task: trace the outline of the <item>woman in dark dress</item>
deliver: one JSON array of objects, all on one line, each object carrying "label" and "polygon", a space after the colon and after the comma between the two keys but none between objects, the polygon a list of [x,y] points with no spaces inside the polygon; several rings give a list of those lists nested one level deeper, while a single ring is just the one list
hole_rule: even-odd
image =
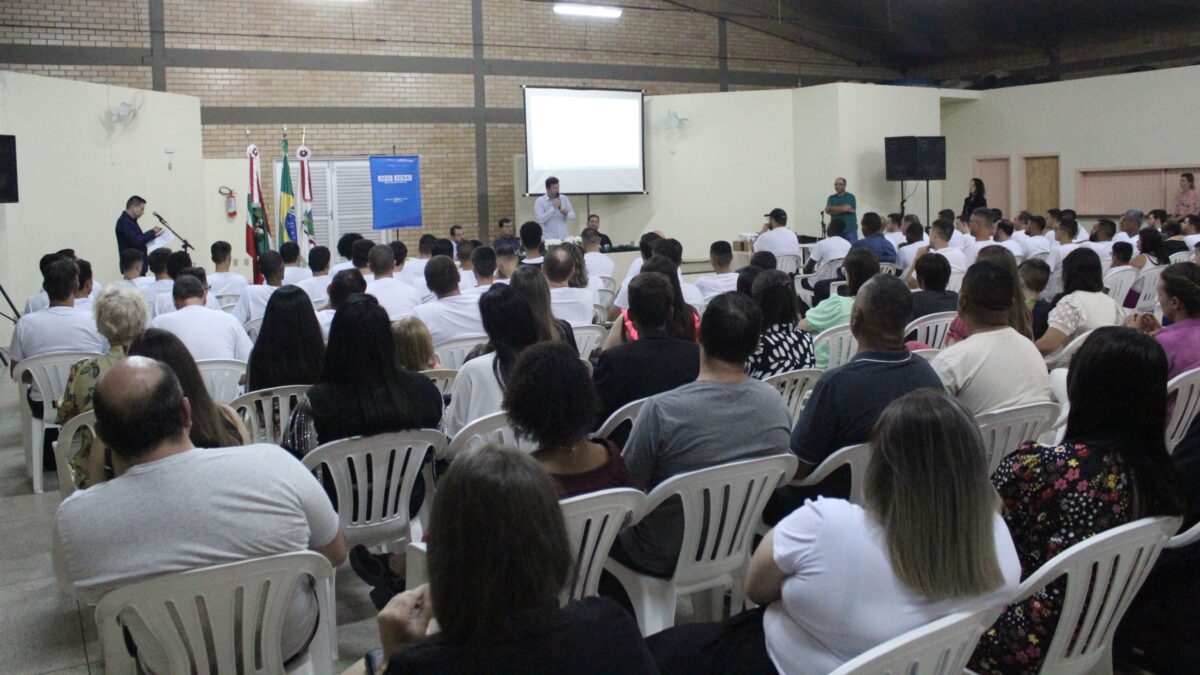
[{"label": "woman in dark dress", "polygon": [[968,195],[964,200],[963,209],[961,215],[962,218],[969,220],[971,214],[976,208],[987,208],[986,192],[985,186],[982,180],[978,178],[972,178],[970,184]]}]

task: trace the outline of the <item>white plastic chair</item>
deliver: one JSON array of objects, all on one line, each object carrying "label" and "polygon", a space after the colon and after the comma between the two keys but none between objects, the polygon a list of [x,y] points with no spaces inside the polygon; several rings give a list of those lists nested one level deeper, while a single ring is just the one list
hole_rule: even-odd
[{"label": "white plastic chair", "polygon": [[787,274],[795,274],[802,269],[802,259],[800,255],[783,254],[776,257],[776,269]]},{"label": "white plastic chair", "polygon": [[879,265],[881,273],[886,273],[895,277],[897,273],[897,267],[895,263],[885,262],[880,262]]},{"label": "white plastic chair", "polygon": [[793,426],[797,423],[810,392],[824,372],[816,369],[800,369],[777,374],[763,381],[774,386],[784,398],[785,405],[790,412]]},{"label": "white plastic chair", "polygon": [[1186,531],[1176,534],[1170,538],[1163,548],[1174,549],[1186,547],[1200,541],[1200,521]]},{"label": "white plastic chair", "polygon": [[[337,657],[337,634],[333,568],[325,557],[313,551],[301,551],[163,575],[113,590],[100,600],[95,613],[106,673],[139,673],[126,647],[124,627],[131,615],[139,616],[164,651],[172,673],[332,673],[333,660]],[[290,668],[285,670],[281,647],[284,622],[294,594],[306,577],[312,579],[316,590],[319,624],[305,652],[294,659]]]},{"label": "white plastic chair", "polygon": [[217,303],[224,309],[227,306],[236,306],[241,297],[241,293],[235,294],[221,294],[216,296]]},{"label": "white plastic chair", "polygon": [[519,442],[505,412],[501,411],[474,420],[462,428],[450,441],[444,452],[437,455],[438,459],[452,460],[464,452],[489,443],[495,443],[509,447],[516,447],[528,451],[537,449],[528,444]]},{"label": "white plastic chair", "polygon": [[1049,642],[1041,645],[1045,655],[1041,672],[1059,674],[1112,672],[1111,653],[1112,635],[1168,539],[1180,527],[1179,517],[1152,517],[1125,524],[1079,542],[1051,559],[1022,582],[1013,604],[1023,602],[1061,577],[1066,577],[1066,587],[1062,597],[1062,608],[1054,635]]},{"label": "white plastic chair", "polygon": [[593,304],[593,322],[598,325],[606,325],[609,323],[608,318],[608,309],[604,306],[600,304]]},{"label": "white plastic chair", "polygon": [[1174,405],[1166,429],[1166,443],[1168,452],[1173,452],[1175,448],[1184,438],[1191,426],[1200,408],[1200,369],[1194,369],[1180,374],[1170,380],[1167,387],[1169,400],[1174,394]]},{"label": "white plastic chair", "polygon": [[913,355],[919,356],[927,361],[931,361],[940,351],[939,349],[920,349],[916,350],[910,350]]},{"label": "white plastic chair", "polygon": [[601,439],[608,439],[625,423],[632,424],[637,417],[643,405],[647,399],[643,398],[628,403],[615,410],[601,426],[591,437]]},{"label": "white plastic chair", "polygon": [[443,396],[451,393],[457,376],[458,371],[453,369],[433,369],[421,371],[421,374],[430,378]]},{"label": "white plastic chair", "polygon": [[[321,445],[302,458],[303,465],[311,470],[322,468],[328,472],[335,487],[339,520],[349,545],[384,546],[394,550],[401,540],[419,541],[423,530],[422,515],[410,520],[410,495],[425,462],[445,452],[446,437],[438,431],[423,429],[344,439]],[[427,496],[421,511],[429,504],[432,486],[427,485]],[[351,467],[354,473],[354,481],[350,475]]]},{"label": "white plastic chair", "polygon": [[593,350],[601,346],[607,336],[607,330],[603,325],[572,326],[576,345],[578,349],[579,355],[583,358],[589,357]]},{"label": "white plastic chair", "polygon": [[[12,377],[21,384],[24,374],[28,372],[43,399],[44,409],[42,419],[36,419],[30,414],[26,400],[18,400],[23,420],[29,420],[23,431],[26,443],[26,473],[31,480],[33,493],[42,493],[44,484],[43,451],[46,430],[57,428],[57,403],[64,393],[71,367],[81,360],[101,355],[85,352],[55,352],[26,358],[18,361]],[[19,385],[18,389],[23,395],[25,386]]]},{"label": "white plastic chair", "polygon": [[58,440],[54,442],[54,448],[60,496],[63,501],[76,491],[77,477],[70,463],[71,460],[81,448],[82,439],[81,434],[84,429],[89,430],[93,438],[91,452],[103,452],[103,445],[96,436],[95,429],[95,413],[89,410],[73,417],[62,426],[59,435]]},{"label": "white plastic chair", "polygon": [[479,345],[486,344],[489,339],[485,336],[471,336],[444,342],[435,346],[434,351],[443,369],[459,370],[465,362],[467,354]]},{"label": "white plastic chair", "polygon": [[798,274],[793,278],[794,288],[799,298],[808,305],[812,307],[813,301],[813,291],[803,287],[803,281],[808,281],[811,285],[815,285],[816,279],[822,275],[833,276],[831,273],[835,271],[842,266],[844,258],[835,258],[818,264],[812,274]]},{"label": "white plastic chair", "polygon": [[617,290],[617,284],[613,277],[608,276],[598,275],[598,276],[604,289],[606,289],[614,293],[614,297]]},{"label": "white plastic chair", "polygon": [[1130,266],[1126,266],[1110,272],[1104,277],[1104,283],[1108,290],[1107,294],[1119,303],[1123,303],[1128,293],[1138,276],[1138,270]]},{"label": "white plastic chair", "polygon": [[258,317],[244,323],[243,327],[252,342],[256,341],[258,335],[261,330],[262,323],[264,317]]},{"label": "white plastic chair", "polygon": [[[1167,266],[1147,264],[1139,273],[1133,286],[1139,286],[1139,296],[1133,311],[1144,312],[1151,312],[1155,310],[1157,299],[1157,286],[1160,276]],[[1120,298],[1117,302],[1123,302],[1124,298]]]},{"label": "white plastic chair", "polygon": [[228,405],[238,397],[241,389],[241,381],[246,374],[247,363],[236,359],[211,359],[197,361],[196,364],[205,383],[206,390],[218,405]]},{"label": "white plastic chair", "polygon": [[1004,457],[1015,450],[1024,442],[1037,440],[1040,434],[1051,426],[1059,416],[1060,406],[1055,402],[1043,402],[1000,409],[979,414],[976,419],[989,459],[988,472],[990,476],[997,468]]},{"label": "white plastic chair", "polygon": [[947,285],[946,290],[957,292],[961,291],[961,287],[965,273],[956,273],[952,272],[949,278]]},{"label": "white plastic chair", "polygon": [[1000,615],[1003,605],[993,605],[955,613],[898,636],[863,653],[834,670],[830,675],[872,675],[900,673],[907,675],[957,675],[963,672],[981,636]]},{"label": "white plastic chair", "polygon": [[600,301],[599,304],[603,305],[606,308],[611,307],[615,300],[616,295],[615,291],[605,288],[597,289],[597,295]]},{"label": "white plastic chair", "polygon": [[1046,261],[1050,252],[1046,251],[1042,252],[1035,253],[1029,256],[1029,259],[1037,259],[1042,261]]},{"label": "white plastic chair", "polygon": [[944,348],[950,325],[957,316],[957,312],[942,312],[926,315],[914,320],[908,324],[905,330],[905,335],[916,332],[915,341],[929,345],[931,349],[939,350]]},{"label": "white plastic chair", "polygon": [[1181,251],[1169,256],[1169,260],[1171,264],[1193,261],[1194,253],[1191,251]]},{"label": "white plastic chair", "polygon": [[[610,558],[604,567],[617,578],[631,599],[642,635],[650,635],[673,626],[677,596],[706,591],[718,593],[727,588],[731,589],[730,613],[740,612],[745,604],[744,580],[749,558],[751,540],[768,499],[777,487],[795,472],[798,461],[794,455],[786,454],[735,462],[677,475],[661,483],[648,496],[639,518],[651,513],[665,502],[678,496],[682,504],[683,532],[680,554],[672,577],[665,579],[643,575]],[[714,602],[710,604],[715,616],[723,603]]]},{"label": "white plastic chair", "polygon": [[247,393],[228,403],[243,421],[251,435],[252,442],[257,443],[280,444],[287,429],[293,410],[305,396],[311,385],[293,385],[264,389]]},{"label": "white plastic chair", "polygon": [[1090,335],[1092,331],[1090,330],[1077,336],[1069,341],[1067,345],[1061,351],[1046,356],[1046,363],[1051,370],[1060,367],[1068,367],[1071,358],[1074,352],[1080,348]]},{"label": "white plastic chair", "polygon": [[813,339],[814,351],[818,350],[822,344],[828,344],[828,358],[826,369],[832,369],[848,363],[856,353],[858,348],[857,340],[852,334],[849,324],[843,324],[823,331]]},{"label": "white plastic chair", "polygon": [[866,469],[872,453],[869,442],[855,445],[843,447],[828,457],[803,479],[790,481],[789,485],[793,487],[807,487],[819,484],[835,471],[845,466],[849,466],[851,473],[849,501],[862,506],[865,502],[865,479]]}]

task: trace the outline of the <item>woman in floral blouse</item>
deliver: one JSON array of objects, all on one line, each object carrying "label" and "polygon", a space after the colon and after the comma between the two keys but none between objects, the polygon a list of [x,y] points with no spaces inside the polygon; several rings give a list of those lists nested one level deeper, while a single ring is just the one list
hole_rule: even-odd
[{"label": "woman in floral blouse", "polygon": [[[1015,540],[1024,579],[1068,547],[1102,532],[1143,517],[1180,514],[1176,475],[1164,443],[1166,405],[1167,359],[1161,347],[1151,337],[1124,327],[1097,328],[1073,357],[1068,376],[1068,395],[1071,406],[1063,444],[1051,448],[1028,442],[1006,458],[991,478],[1004,502],[1004,517]],[[969,668],[980,673],[1037,673],[1058,624],[1066,581],[1060,579],[1020,604],[1010,605],[997,622],[983,635]]]},{"label": "woman in floral blouse", "polygon": [[751,378],[762,379],[793,370],[813,368],[815,363],[812,337],[810,333],[799,329],[799,306],[790,275],[776,270],[767,270],[757,275],[752,286],[752,295],[762,311],[762,334],[758,348],[747,363],[747,373]]}]

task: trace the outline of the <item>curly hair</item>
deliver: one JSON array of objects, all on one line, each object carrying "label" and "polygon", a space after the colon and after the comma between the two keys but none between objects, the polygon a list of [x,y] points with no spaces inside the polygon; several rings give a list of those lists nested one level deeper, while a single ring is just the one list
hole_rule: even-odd
[{"label": "curly hair", "polygon": [[504,408],[514,429],[519,437],[531,440],[543,449],[566,449],[585,439],[592,426],[599,407],[599,398],[586,364],[566,344],[559,342],[544,342],[527,347],[521,354],[508,378],[504,401]]},{"label": "curly hair", "polygon": [[98,332],[106,338],[111,345],[128,345],[145,329],[148,315],[144,296],[136,289],[123,284],[113,284],[103,290],[92,307]]}]

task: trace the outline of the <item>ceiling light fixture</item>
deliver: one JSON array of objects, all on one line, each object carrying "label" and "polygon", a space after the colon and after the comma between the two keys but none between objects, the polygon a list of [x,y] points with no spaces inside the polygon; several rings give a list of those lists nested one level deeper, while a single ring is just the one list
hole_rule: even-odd
[{"label": "ceiling light fixture", "polygon": [[622,13],[622,9],[618,7],[571,3],[556,3],[554,6],[554,13],[561,15],[594,18],[615,19],[621,17]]}]

